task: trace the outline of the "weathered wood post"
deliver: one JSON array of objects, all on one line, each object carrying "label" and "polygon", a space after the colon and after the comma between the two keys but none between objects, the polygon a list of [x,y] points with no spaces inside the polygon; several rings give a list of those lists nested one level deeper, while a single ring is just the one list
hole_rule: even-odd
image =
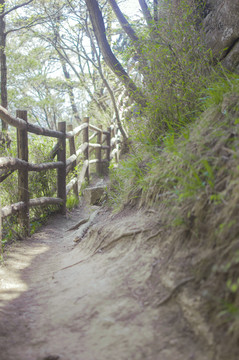
[{"label": "weathered wood post", "polygon": [[62,199],[63,203],[60,210],[61,214],[65,215],[66,213],[66,135],[65,137],[66,131],[66,122],[59,122],[58,125],[58,130],[62,132],[65,135],[60,139],[59,140],[59,148],[57,153],[57,157],[58,161],[64,162],[64,166],[58,169],[57,173],[58,197]]},{"label": "weathered wood post", "polygon": [[[83,128],[83,143],[87,143],[89,144],[89,127],[88,125],[84,130]],[[88,145],[86,149],[84,151],[84,160],[85,160],[89,161],[89,145]],[[90,169],[89,168],[89,163],[88,161],[88,166],[86,171],[85,176],[86,177],[88,182],[89,182]],[[89,124],[89,117],[85,117],[83,120],[83,122]]]},{"label": "weathered wood post", "polygon": [[109,172],[110,159],[111,147],[111,129],[109,126],[107,129],[107,135],[106,142],[108,149],[107,147],[106,154],[106,174],[110,173]]},{"label": "weathered wood post", "polygon": [[2,210],[1,201],[1,197],[0,199],[0,254],[1,256],[3,251],[2,244]]},{"label": "weathered wood post", "polygon": [[116,127],[115,126],[117,125],[113,124],[112,125],[111,129],[112,133],[111,132],[112,137],[115,137],[116,135]]},{"label": "weathered wood post", "polygon": [[[101,147],[100,147],[96,148],[96,159],[97,159],[100,161],[96,163],[96,172],[98,176],[101,176],[102,174],[102,152]],[[102,146],[102,142],[103,134],[102,125],[99,125],[99,127],[101,130],[101,131],[97,133],[97,144],[100,144],[98,145]]]},{"label": "weathered wood post", "polygon": [[[29,236],[30,232],[29,215],[29,200],[28,177],[28,168],[18,169],[18,192],[20,201],[24,202],[24,208],[19,211],[19,222],[22,228],[24,236]],[[17,138],[18,158],[27,162],[28,162],[28,134],[26,129],[17,129]],[[27,111],[23,110],[16,110],[16,117],[21,119],[27,122]]]},{"label": "weathered wood post", "polygon": [[117,165],[119,162],[119,144],[118,131],[117,131],[118,129],[116,125],[115,126],[115,136],[116,140],[115,145],[116,150],[115,157],[115,161]]},{"label": "weathered wood post", "polygon": [[[70,155],[76,154],[75,140],[74,136],[69,139]],[[79,194],[78,187],[78,180],[73,186],[73,191],[74,195],[78,198]],[[73,163],[74,168],[73,175],[74,173],[74,177],[77,177],[77,173],[75,169],[76,165],[77,165],[75,160]],[[70,124],[68,125],[67,126],[67,131],[71,131],[73,130],[73,126],[74,125]]]}]

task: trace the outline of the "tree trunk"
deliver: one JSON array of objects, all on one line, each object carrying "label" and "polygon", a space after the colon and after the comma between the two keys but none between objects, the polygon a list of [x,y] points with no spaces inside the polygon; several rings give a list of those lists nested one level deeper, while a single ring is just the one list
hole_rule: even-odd
[{"label": "tree trunk", "polygon": [[61,57],[60,61],[61,61],[62,68],[67,84],[68,93],[71,105],[73,115],[77,125],[81,123],[81,121],[77,108],[75,100],[74,92],[73,87],[70,81],[70,75],[68,71],[66,66],[66,62]]},{"label": "tree trunk", "polygon": [[[5,24],[5,20],[4,16],[1,16],[4,12],[5,8],[5,0],[0,0],[0,55],[1,71],[1,105],[5,108],[7,108],[8,104],[7,93],[7,67],[5,50],[6,46],[6,41]],[[3,119],[2,121],[2,131],[6,131],[8,129],[8,125]]]},{"label": "tree trunk", "polygon": [[121,11],[118,5],[115,0],[109,0],[109,4],[110,3],[115,14],[123,29],[132,41],[138,41],[138,37],[135,32]]},{"label": "tree trunk", "polygon": [[154,4],[153,2],[154,6],[153,8],[154,10],[154,22],[157,23],[159,19],[158,8],[158,0],[154,0]]},{"label": "tree trunk", "polygon": [[114,93],[109,83],[104,75],[101,64],[99,56],[98,56],[94,42],[90,32],[88,28],[87,29],[87,33],[90,39],[92,51],[92,54],[95,56],[98,63],[98,71],[102,80],[108,91],[110,96],[115,113],[116,120],[119,128],[123,137],[124,141],[127,141],[128,137],[127,133],[122,124],[119,113],[117,105],[115,98]]},{"label": "tree trunk", "polygon": [[118,60],[113,53],[107,40],[105,27],[103,19],[102,14],[99,8],[97,0],[86,0],[87,9],[88,9],[95,36],[96,36],[97,41],[103,55],[105,62],[126,87],[129,92],[129,95],[139,104],[143,107],[146,107],[147,104],[146,99],[139,88],[135,84],[131,79]]},{"label": "tree trunk", "polygon": [[149,27],[153,26],[152,25],[153,20],[151,15],[149,9],[145,0],[139,0],[139,3],[143,13],[145,19]]}]

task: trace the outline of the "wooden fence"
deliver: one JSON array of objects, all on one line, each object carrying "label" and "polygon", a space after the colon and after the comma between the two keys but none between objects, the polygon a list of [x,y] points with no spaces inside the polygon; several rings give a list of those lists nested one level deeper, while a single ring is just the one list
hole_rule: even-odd
[{"label": "wooden fence", "polygon": [[[0,231],[2,219],[11,215],[16,212],[18,213],[19,221],[25,235],[29,235],[29,207],[52,205],[59,205],[59,210],[62,214],[66,214],[66,201],[68,193],[72,190],[77,197],[81,186],[85,178],[89,181],[90,171],[90,164],[96,164],[96,171],[99,176],[106,173],[111,159],[115,157],[117,163],[119,156],[119,131],[116,125],[112,125],[105,130],[90,124],[88,117],[84,118],[83,123],[74,129],[71,124],[66,127],[66,122],[58,122],[58,131],[51,130],[28,123],[26,111],[17,110],[15,118],[9,114],[6,109],[0,106],[0,117],[9,124],[17,128],[17,138],[18,158],[6,157],[0,157],[0,182],[4,181],[13,171],[18,170],[18,186],[19,202],[1,208],[0,203]],[[45,197],[29,199],[28,171],[34,171],[38,172],[51,169],[57,169],[57,197]],[[53,161],[40,164],[33,164],[28,161],[28,132],[43,136],[53,137],[58,139],[57,143],[52,150],[50,156],[53,160],[57,155],[57,161]],[[75,139],[81,132],[83,135],[83,141],[77,150]],[[84,161],[80,173],[76,173],[76,167],[82,159],[82,156]],[[70,182],[66,185],[66,177],[72,171],[74,176]],[[66,159],[66,155],[67,139],[69,143],[70,158]],[[95,158],[90,159],[90,154],[95,151]],[[91,143],[92,139],[96,137],[96,143]]]}]

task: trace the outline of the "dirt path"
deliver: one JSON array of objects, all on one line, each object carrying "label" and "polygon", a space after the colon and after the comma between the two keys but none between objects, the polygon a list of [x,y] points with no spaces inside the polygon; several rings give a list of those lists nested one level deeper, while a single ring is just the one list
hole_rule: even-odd
[{"label": "dirt path", "polygon": [[[83,234],[81,229],[66,231],[81,219],[86,217],[97,208],[84,209],[75,210],[67,219],[58,216],[49,221],[48,225],[30,239],[13,246],[0,270],[1,291],[0,296],[0,360],[7,360],[139,360],[207,360],[214,359],[210,344],[210,339],[205,340],[194,331],[188,318],[183,315],[182,308],[175,300],[176,287],[172,286],[175,290],[170,295],[170,291],[165,285],[165,281],[172,281],[160,275],[167,256],[167,247],[159,251],[158,242],[154,240],[160,233],[159,221],[156,215],[142,212],[113,216],[103,208],[99,210],[88,233],[80,243],[74,243],[74,239]],[[191,281],[179,273],[174,282],[179,284],[178,288]]]}]

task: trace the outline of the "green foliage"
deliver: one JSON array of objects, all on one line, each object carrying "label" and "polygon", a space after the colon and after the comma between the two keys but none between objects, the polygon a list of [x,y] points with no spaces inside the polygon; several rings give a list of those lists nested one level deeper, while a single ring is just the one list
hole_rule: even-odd
[{"label": "green foliage", "polygon": [[[112,177],[114,181],[115,201],[119,204],[121,196],[123,204],[127,198],[127,193],[132,197],[137,196],[155,199],[158,192],[170,192],[172,199],[180,201],[190,198],[197,198],[198,194],[203,191],[208,197],[210,202],[219,205],[224,201],[224,195],[215,190],[215,184],[218,172],[219,171],[217,154],[210,150],[211,144],[216,144],[221,139],[227,138],[228,130],[234,134],[238,134],[238,123],[237,118],[229,117],[230,111],[238,111],[237,99],[231,105],[230,100],[223,100],[238,93],[239,78],[237,74],[228,74],[226,75],[224,71],[218,78],[217,82],[213,81],[213,88],[210,84],[204,91],[206,101],[204,105],[208,104],[213,106],[194,127],[184,125],[180,130],[173,131],[172,129],[164,134],[156,143],[148,137],[146,127],[148,126],[139,121],[135,128],[141,129],[141,125],[143,125],[143,130],[138,132],[133,147],[133,151],[130,157],[121,163],[118,169],[112,171]],[[226,146],[229,152],[234,154],[234,160],[238,159],[237,148],[238,144],[235,136],[228,138]],[[224,120],[219,123],[216,120],[212,121],[219,114],[217,108],[224,103]]]},{"label": "green foliage", "polygon": [[216,75],[211,75],[211,55],[203,43],[203,39],[199,36],[197,28],[198,17],[196,15],[195,9],[185,1],[181,1],[176,8],[167,1],[163,1],[162,7],[165,6],[166,16],[160,17],[159,21],[151,26],[142,29],[140,35],[140,49],[144,60],[138,69],[143,73],[144,89],[147,93],[148,97],[148,104],[147,108],[143,113],[147,123],[143,125],[144,133],[150,141],[156,143],[162,140],[166,132],[171,132],[176,133],[181,131],[181,128],[194,121],[202,110],[201,95],[207,87],[211,77]]},{"label": "green foliage", "polygon": [[234,339],[238,339],[239,329],[239,254],[235,251],[238,247],[239,225],[238,221],[239,187],[238,183],[239,169],[238,163],[239,157],[239,117],[238,75],[223,72],[217,81],[213,80],[204,91],[205,98],[202,102],[206,111],[191,125],[185,126],[174,132],[172,128],[161,137],[159,142],[150,141],[145,132],[146,126],[133,145],[133,154],[116,169],[112,170],[112,176],[114,183],[113,194],[110,195],[114,202],[116,210],[126,204],[132,204],[142,206],[153,206],[161,212],[160,221],[162,228],[169,232],[164,234],[171,239],[177,249],[187,241],[187,247],[197,249],[200,256],[198,264],[192,266],[198,279],[203,281],[208,297],[205,301],[210,321],[218,326],[224,326]]},{"label": "green foliage", "polygon": [[220,74],[215,81],[211,82],[207,89],[206,88],[205,97],[201,99],[202,103],[203,101],[204,109],[206,109],[212,106],[221,104],[223,100],[223,96],[227,93],[238,93],[239,91],[239,78],[238,74],[232,73],[227,72],[226,70],[221,67],[220,68],[221,72]]},{"label": "green foliage", "polygon": [[[29,172],[29,183],[30,197],[33,198],[33,197],[52,196],[56,191],[56,170],[47,170],[49,171],[33,172]],[[34,136],[36,135],[31,135],[28,140],[29,144],[29,162],[41,164],[39,163],[50,162],[49,156],[50,152],[54,146],[55,142],[53,138]]]},{"label": "green foliage", "polygon": [[111,186],[109,196],[109,202],[116,208],[120,208],[127,202],[132,201],[138,198],[142,193],[144,187],[145,175],[147,171],[148,166],[143,159],[143,155],[139,152],[135,152],[134,154],[128,156],[127,159],[121,161],[118,168],[110,167]]},{"label": "green foliage", "polygon": [[66,205],[67,209],[71,210],[75,208],[79,203],[79,198],[73,194],[69,196],[68,195]]},{"label": "green foliage", "polygon": [[[1,198],[2,206],[17,202],[17,187],[16,185],[18,181],[17,176],[17,172],[15,171],[4,181],[0,184],[1,194]],[[14,132],[10,134],[12,140],[10,149],[3,148],[5,149],[1,149],[0,154],[1,157],[8,156],[13,157],[17,157],[16,138],[16,133],[14,130]]]},{"label": "green foliage", "polygon": [[[48,170],[50,171],[34,172],[29,172],[29,198],[36,198],[45,196],[48,197],[54,197],[56,194],[56,170]],[[54,145],[55,141],[53,138],[41,137],[31,134],[29,134],[28,144],[29,148],[29,162],[38,164],[50,161],[49,155]],[[18,181],[17,175],[17,171],[14,171],[9,177],[0,184],[1,188],[1,201],[2,207],[18,202],[18,189],[17,185]],[[42,224],[50,213],[57,208],[54,206],[47,206],[43,208],[41,207],[30,208],[30,222],[31,234],[33,234]],[[12,216],[11,218],[7,218],[3,223],[3,245],[11,240],[21,238],[21,229],[18,223],[17,216]],[[17,157],[16,140],[15,132],[11,134],[12,141],[11,148],[2,150],[0,156],[6,156]]]}]

